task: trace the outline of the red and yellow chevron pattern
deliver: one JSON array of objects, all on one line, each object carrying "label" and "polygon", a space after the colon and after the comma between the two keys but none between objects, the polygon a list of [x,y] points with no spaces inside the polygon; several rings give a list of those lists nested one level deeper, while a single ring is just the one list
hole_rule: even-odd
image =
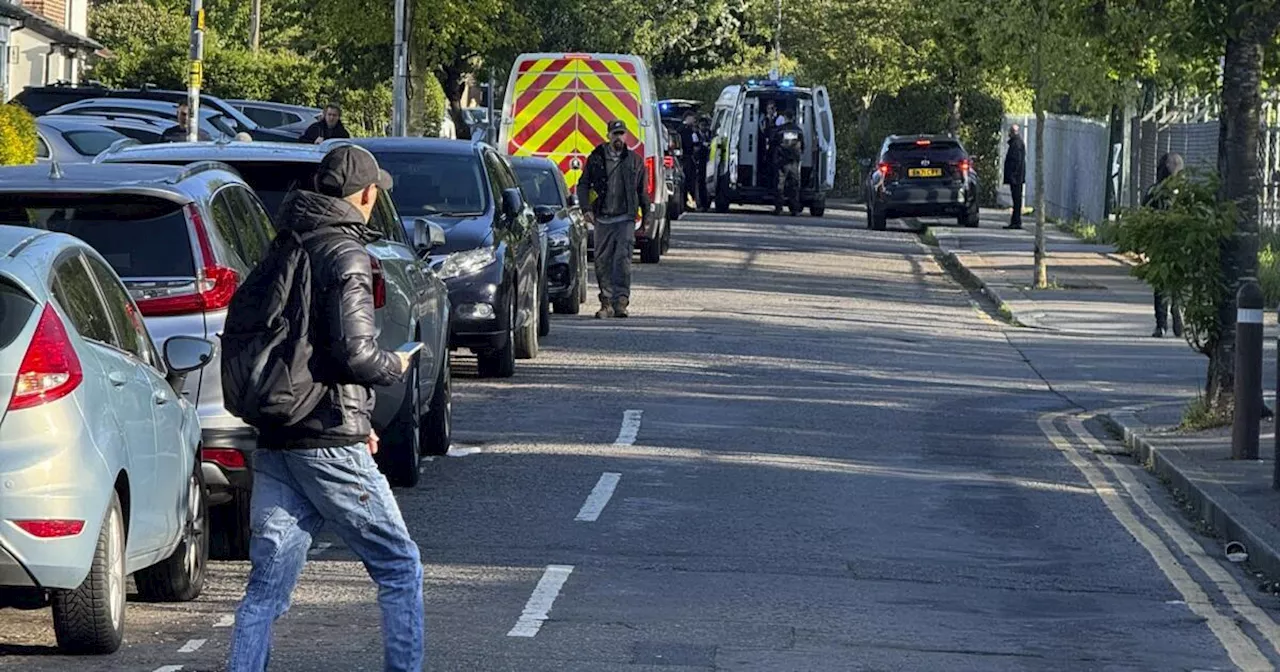
[{"label": "red and yellow chevron pattern", "polygon": [[606,139],[608,122],[615,119],[623,120],[630,130],[628,141],[632,148],[643,153],[645,138],[640,124],[641,89],[634,64],[626,61],[596,58],[586,54],[567,54],[562,57],[520,61],[518,65],[511,112],[513,120],[507,150],[512,156],[538,156],[550,159],[559,165],[571,190],[575,186],[590,152]]}]

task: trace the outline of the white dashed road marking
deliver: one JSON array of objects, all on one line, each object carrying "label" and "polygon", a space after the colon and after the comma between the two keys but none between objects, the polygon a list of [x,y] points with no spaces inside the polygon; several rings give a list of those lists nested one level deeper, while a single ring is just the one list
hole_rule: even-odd
[{"label": "white dashed road marking", "polygon": [[567,565],[548,565],[514,627],[507,634],[511,637],[534,637],[548,618],[550,611],[564,584],[575,567]]},{"label": "white dashed road marking", "polygon": [[614,445],[621,446],[629,446],[634,444],[637,438],[641,423],[642,410],[628,410],[625,411],[620,431]]},{"label": "white dashed road marking", "polygon": [[450,457],[463,457],[478,454],[482,452],[481,448],[476,446],[468,447],[455,447],[451,446],[448,450],[447,455]]},{"label": "white dashed road marking", "polygon": [[196,651],[206,643],[207,639],[191,639],[178,650],[179,653],[192,653]]},{"label": "white dashed road marking", "polygon": [[179,672],[183,669],[183,665],[167,665],[155,669],[153,672]]},{"label": "white dashed road marking", "polygon": [[226,614],[221,616],[217,622],[212,626],[215,628],[225,628],[234,626],[235,618],[233,614]]},{"label": "white dashed road marking", "polygon": [[610,499],[620,479],[621,473],[607,472],[602,475],[582,507],[575,519],[576,521],[593,522],[597,520]]}]

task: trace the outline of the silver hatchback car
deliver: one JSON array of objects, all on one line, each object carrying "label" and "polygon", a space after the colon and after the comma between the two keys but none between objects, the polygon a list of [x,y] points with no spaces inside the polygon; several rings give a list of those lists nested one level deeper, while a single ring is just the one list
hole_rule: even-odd
[{"label": "silver hatchback car", "polygon": [[[202,588],[208,551],[207,510],[199,451],[201,432],[195,407],[180,394],[183,376],[213,360],[214,344],[198,338],[170,339],[162,357],[156,352],[134,301],[108,263],[87,244],[69,235],[0,225],[0,439],[0,606],[51,604],[57,643],[68,653],[109,653],[119,648],[123,634],[126,576],[134,573],[139,595],[152,600],[183,601],[197,598]],[[0,223],[56,214],[0,205]]]}]

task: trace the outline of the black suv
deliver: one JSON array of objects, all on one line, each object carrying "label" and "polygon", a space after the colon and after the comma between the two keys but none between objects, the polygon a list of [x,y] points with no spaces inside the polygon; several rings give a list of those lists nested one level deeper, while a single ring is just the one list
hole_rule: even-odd
[{"label": "black suv", "polygon": [[514,374],[515,359],[532,359],[538,355],[540,315],[547,313],[549,298],[546,293],[540,227],[522,193],[520,183],[507,159],[483,142],[418,138],[381,138],[350,141],[371,151],[395,181],[396,206],[408,232],[416,228],[415,220],[424,219],[445,228],[446,244],[431,251],[432,266],[447,285],[453,309],[450,326],[450,348],[468,348],[478,356],[479,375],[487,377],[508,377]]},{"label": "black suv", "polygon": [[868,227],[877,230],[885,230],[889,218],[955,216],[960,226],[977,227],[979,222],[978,179],[971,157],[957,138],[949,135],[895,136],[886,138],[864,185]]}]

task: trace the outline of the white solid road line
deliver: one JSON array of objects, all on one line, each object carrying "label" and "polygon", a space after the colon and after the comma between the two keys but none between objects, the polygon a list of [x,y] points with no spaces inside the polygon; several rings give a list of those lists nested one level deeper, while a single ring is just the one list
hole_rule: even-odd
[{"label": "white solid road line", "polygon": [[225,628],[234,626],[235,618],[234,614],[227,614],[220,616],[219,620],[212,626],[215,628]]},{"label": "white solid road line", "polygon": [[613,472],[607,472],[602,475],[585,502],[575,519],[576,521],[593,522],[597,520],[610,499],[620,479],[621,474]]},{"label": "white solid road line", "polygon": [[629,446],[634,444],[637,438],[641,423],[642,410],[626,410],[624,414],[620,431],[613,445],[620,446]]},{"label": "white solid road line", "polygon": [[1189,609],[1204,620],[1236,666],[1244,670],[1269,670],[1273,667],[1256,645],[1241,629],[1235,620],[1220,613],[1205,592],[1155,533],[1143,524],[1107,480],[1099,468],[1090,463],[1054,426],[1054,420],[1067,414],[1049,413],[1040,417],[1038,423],[1042,432],[1084,476],[1116,520],[1144,547],[1173,586],[1182,596]]},{"label": "white solid road line", "polygon": [[308,552],[308,556],[315,557],[332,547],[333,543],[322,541],[316,543]]},{"label": "white solid road line", "polygon": [[447,457],[464,457],[481,453],[482,449],[478,446],[460,447],[451,446],[447,452]]},{"label": "white solid road line", "polygon": [[[1191,558],[1195,563],[1222,592],[1236,612],[1255,627],[1262,636],[1280,653],[1280,628],[1272,618],[1249,598],[1240,585],[1217,561],[1209,557],[1201,544],[1195,541],[1188,533],[1156,504],[1144,487],[1137,483],[1131,472],[1118,465],[1114,459],[1102,455],[1100,460],[1116,477],[1124,488],[1143,511],[1159,525],[1185,555]],[[1079,418],[1070,418],[1067,426],[1092,450],[1099,453],[1105,452],[1104,446],[1084,426]]]},{"label": "white solid road line", "polygon": [[155,669],[153,672],[179,672],[183,669],[183,665],[167,665]]},{"label": "white solid road line", "polygon": [[192,653],[196,651],[206,643],[207,639],[191,639],[178,650],[179,653]]},{"label": "white solid road line", "polygon": [[555,600],[574,567],[569,565],[549,565],[536,586],[521,615],[514,626],[507,634],[511,637],[534,637],[548,617]]}]

